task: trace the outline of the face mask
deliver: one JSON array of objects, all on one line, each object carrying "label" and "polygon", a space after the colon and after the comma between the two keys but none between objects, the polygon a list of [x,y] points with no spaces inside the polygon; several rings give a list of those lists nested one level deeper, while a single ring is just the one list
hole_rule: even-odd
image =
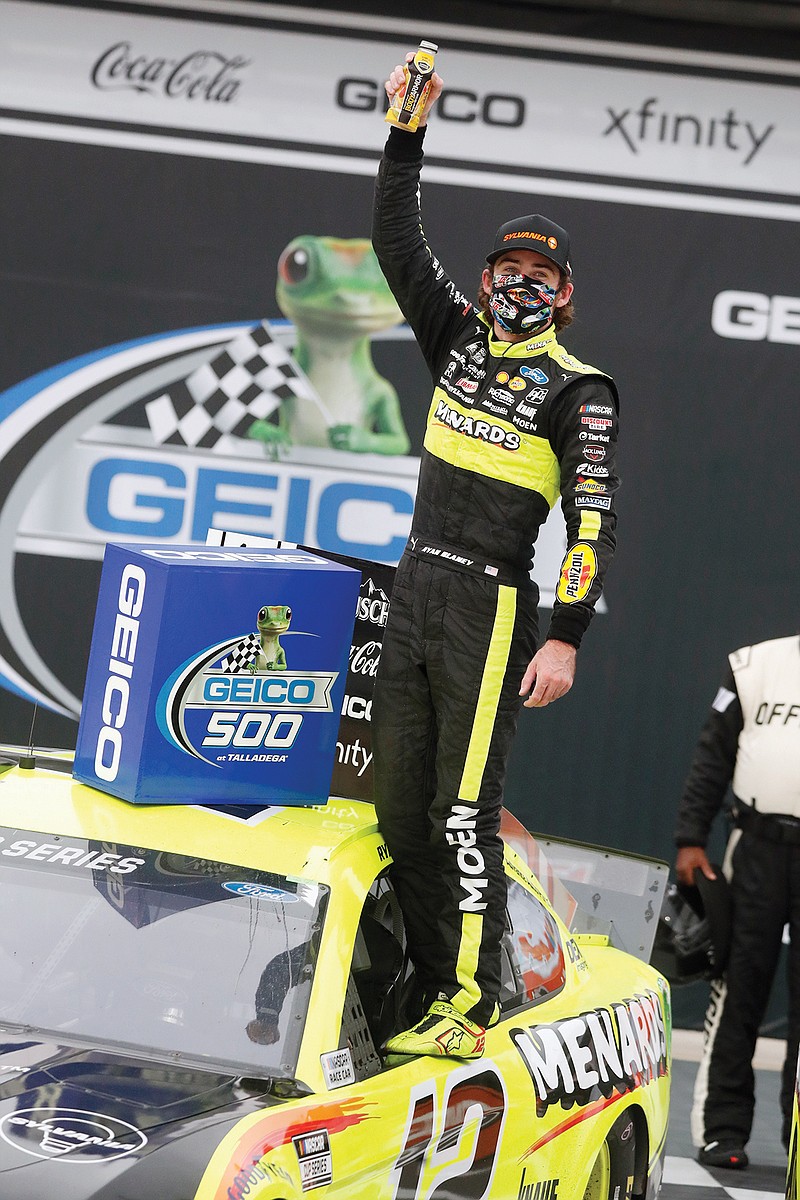
[{"label": "face mask", "polygon": [[500,326],[509,333],[518,335],[538,332],[552,321],[557,291],[545,283],[522,274],[494,275],[489,303],[489,310]]}]

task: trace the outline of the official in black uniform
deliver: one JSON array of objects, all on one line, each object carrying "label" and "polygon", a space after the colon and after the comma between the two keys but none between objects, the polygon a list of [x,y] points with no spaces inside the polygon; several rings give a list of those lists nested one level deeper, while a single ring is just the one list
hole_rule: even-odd
[{"label": "official in black uniform", "polygon": [[778,962],[784,926],[789,923],[790,941],[788,1046],[781,1083],[782,1141],[788,1149],[794,1081],[800,1034],[800,637],[769,640],[734,652],[698,742],[679,806],[675,838],[678,849],[676,869],[679,881],[690,886],[698,868],[709,878],[715,877],[705,851],[710,829],[730,784],[734,795],[732,814],[734,823],[723,865],[732,897],[732,936],[730,954],[724,978],[714,982],[706,1015],[704,1052],[695,1084],[691,1129],[701,1164],[742,1169],[749,1164],[745,1148],[750,1135],[755,1102],[752,1058]]},{"label": "official in black uniform", "polygon": [[[390,1052],[472,1058],[482,1054],[485,1028],[496,1020],[506,891],[499,826],[505,767],[521,704],[539,708],[567,693],[573,682],[577,649],[592,614],[614,545],[618,395],[610,377],[570,356],[557,341],[557,331],[571,320],[572,282],[567,231],[540,215],[527,215],[500,226],[483,272],[479,308],[457,290],[429,249],[421,227],[418,192],[425,127],[416,132],[391,129],[376,184],[373,241],[381,267],[417,339],[434,380],[411,534],[395,580],[372,711],[376,803],[380,824],[393,858],[392,877],[403,911],[410,950],[428,1011],[422,1022],[386,1042]],[[560,496],[567,527],[567,544],[548,636],[537,652],[537,590],[530,578],[534,543],[541,525]],[[386,86],[390,97],[402,82],[402,67],[395,68]],[[429,103],[436,99],[443,83],[437,74]]]}]

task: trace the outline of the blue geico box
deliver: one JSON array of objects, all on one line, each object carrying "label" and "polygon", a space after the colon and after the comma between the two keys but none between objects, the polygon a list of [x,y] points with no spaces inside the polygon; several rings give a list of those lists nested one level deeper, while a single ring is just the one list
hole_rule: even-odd
[{"label": "blue geico box", "polygon": [[74,778],[126,800],[138,803],[318,804],[327,802],[361,573],[302,550],[111,544],[106,548],[74,764]]}]

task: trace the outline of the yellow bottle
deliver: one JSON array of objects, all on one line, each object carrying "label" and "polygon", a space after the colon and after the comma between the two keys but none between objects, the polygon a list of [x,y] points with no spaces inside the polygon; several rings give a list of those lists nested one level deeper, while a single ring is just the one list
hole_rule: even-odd
[{"label": "yellow bottle", "polygon": [[420,117],[430,90],[431,79],[434,71],[434,56],[438,49],[436,44],[426,41],[421,41],[412,61],[404,66],[405,84],[395,95],[385,117],[386,122],[410,131],[417,130]]}]

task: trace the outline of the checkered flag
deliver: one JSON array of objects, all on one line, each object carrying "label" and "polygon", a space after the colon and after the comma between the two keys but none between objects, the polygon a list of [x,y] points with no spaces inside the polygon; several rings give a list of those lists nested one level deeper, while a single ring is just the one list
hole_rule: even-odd
[{"label": "checkered flag", "polygon": [[261,649],[260,637],[255,633],[250,633],[237,644],[234,648],[221,662],[220,669],[222,673],[241,673],[249,669],[250,665],[255,662]]},{"label": "checkered flag", "polygon": [[319,406],[329,425],[333,422],[316,392],[287,350],[273,340],[265,321],[231,341],[211,359],[145,406],[150,429],[157,443],[209,449],[220,453],[233,449],[230,438],[245,438],[254,421],[266,419],[291,397],[309,400]]}]

